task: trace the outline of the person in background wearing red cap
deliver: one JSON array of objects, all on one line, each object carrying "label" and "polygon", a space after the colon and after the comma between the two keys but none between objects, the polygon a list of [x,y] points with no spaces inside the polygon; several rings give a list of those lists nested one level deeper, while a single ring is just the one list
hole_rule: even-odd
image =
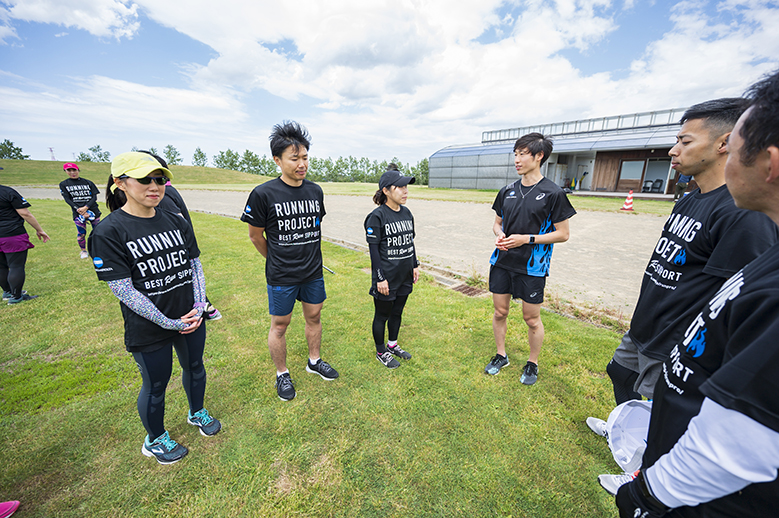
[{"label": "person in background wearing red cap", "polygon": [[70,177],[59,184],[61,194],[72,210],[73,219],[77,229],[77,241],[81,250],[80,256],[83,260],[89,256],[86,250],[86,225],[88,221],[94,227],[99,223],[101,214],[97,202],[97,196],[100,192],[94,183],[87,179],[79,177],[80,171],[76,163],[65,163],[62,168]]}]

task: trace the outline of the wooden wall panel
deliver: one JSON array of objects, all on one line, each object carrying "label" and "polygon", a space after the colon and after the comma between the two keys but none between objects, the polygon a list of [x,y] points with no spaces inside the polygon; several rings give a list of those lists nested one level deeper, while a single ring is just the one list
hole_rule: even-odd
[{"label": "wooden wall panel", "polygon": [[[618,182],[619,168],[622,160],[654,158],[667,158],[670,147],[665,149],[655,149],[653,153],[650,149],[598,152],[596,156],[593,174],[591,189],[612,192],[626,192],[632,188],[635,192],[640,192],[640,181],[636,180],[625,180]],[[633,187],[628,187],[628,185],[636,185]]]}]

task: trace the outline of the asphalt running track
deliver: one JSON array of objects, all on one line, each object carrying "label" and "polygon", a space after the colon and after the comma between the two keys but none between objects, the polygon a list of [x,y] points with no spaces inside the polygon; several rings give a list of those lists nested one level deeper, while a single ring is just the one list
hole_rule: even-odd
[{"label": "asphalt running track", "polygon": [[[571,237],[567,243],[555,245],[547,286],[549,291],[575,303],[597,305],[631,315],[637,298],[644,270],[666,218],[658,215],[581,211],[570,220]],[[488,260],[494,248],[493,224],[495,216],[490,204],[431,201],[410,199],[406,205],[414,214],[417,231],[416,242],[418,255],[423,263],[466,276],[477,274],[487,278],[489,267]],[[323,236],[330,241],[365,249],[363,222],[365,217],[375,206],[369,196],[332,196],[325,196],[327,214],[322,223]],[[190,210],[239,217],[249,192],[186,190],[179,190]],[[58,189],[47,188],[15,187],[24,197],[32,199],[62,199]],[[615,210],[622,206],[622,200],[614,199]],[[576,197],[571,197],[572,204],[576,207]]]}]

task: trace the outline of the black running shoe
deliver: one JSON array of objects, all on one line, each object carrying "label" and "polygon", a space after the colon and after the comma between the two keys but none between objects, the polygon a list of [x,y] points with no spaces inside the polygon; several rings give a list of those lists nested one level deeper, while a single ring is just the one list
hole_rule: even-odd
[{"label": "black running shoe", "polygon": [[491,360],[485,368],[485,373],[491,375],[497,375],[503,367],[510,365],[508,358],[498,354],[496,354]]},{"label": "black running shoe", "polygon": [[326,362],[320,359],[316,365],[311,365],[310,361],[307,361],[306,371],[310,373],[314,373],[319,375],[323,379],[329,381],[334,380],[339,377],[339,373]]},{"label": "black running shoe", "polygon": [[385,352],[381,354],[377,353],[376,356],[377,360],[381,362],[384,366],[390,369],[394,369],[400,366],[400,362],[395,359],[389,351],[385,351]]},{"label": "black running shoe", "polygon": [[535,363],[528,361],[524,367],[523,372],[520,379],[521,383],[527,385],[532,385],[537,382],[538,372],[538,367]]},{"label": "black running shoe", "polygon": [[276,381],[276,386],[278,397],[283,401],[289,401],[295,398],[296,394],[292,379],[291,378],[289,372],[277,376]]},{"label": "black running shoe", "polygon": [[412,355],[408,352],[404,350],[398,345],[392,346],[387,345],[386,349],[394,355],[406,360],[411,359]]}]

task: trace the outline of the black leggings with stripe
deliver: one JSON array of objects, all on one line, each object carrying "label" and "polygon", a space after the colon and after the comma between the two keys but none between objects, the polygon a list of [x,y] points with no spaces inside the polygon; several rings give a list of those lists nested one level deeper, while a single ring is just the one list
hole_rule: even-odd
[{"label": "black leggings with stripe", "polygon": [[185,335],[180,335],[160,349],[147,353],[136,352],[132,353],[142,376],[143,384],[137,400],[138,412],[151,442],[166,431],[164,424],[165,394],[167,386],[172,374],[172,351],[174,347],[182,370],[182,383],[188,399],[190,412],[194,413],[202,409],[206,384],[206,373],[203,363],[203,354],[206,336],[205,322],[203,322],[195,332]]}]

